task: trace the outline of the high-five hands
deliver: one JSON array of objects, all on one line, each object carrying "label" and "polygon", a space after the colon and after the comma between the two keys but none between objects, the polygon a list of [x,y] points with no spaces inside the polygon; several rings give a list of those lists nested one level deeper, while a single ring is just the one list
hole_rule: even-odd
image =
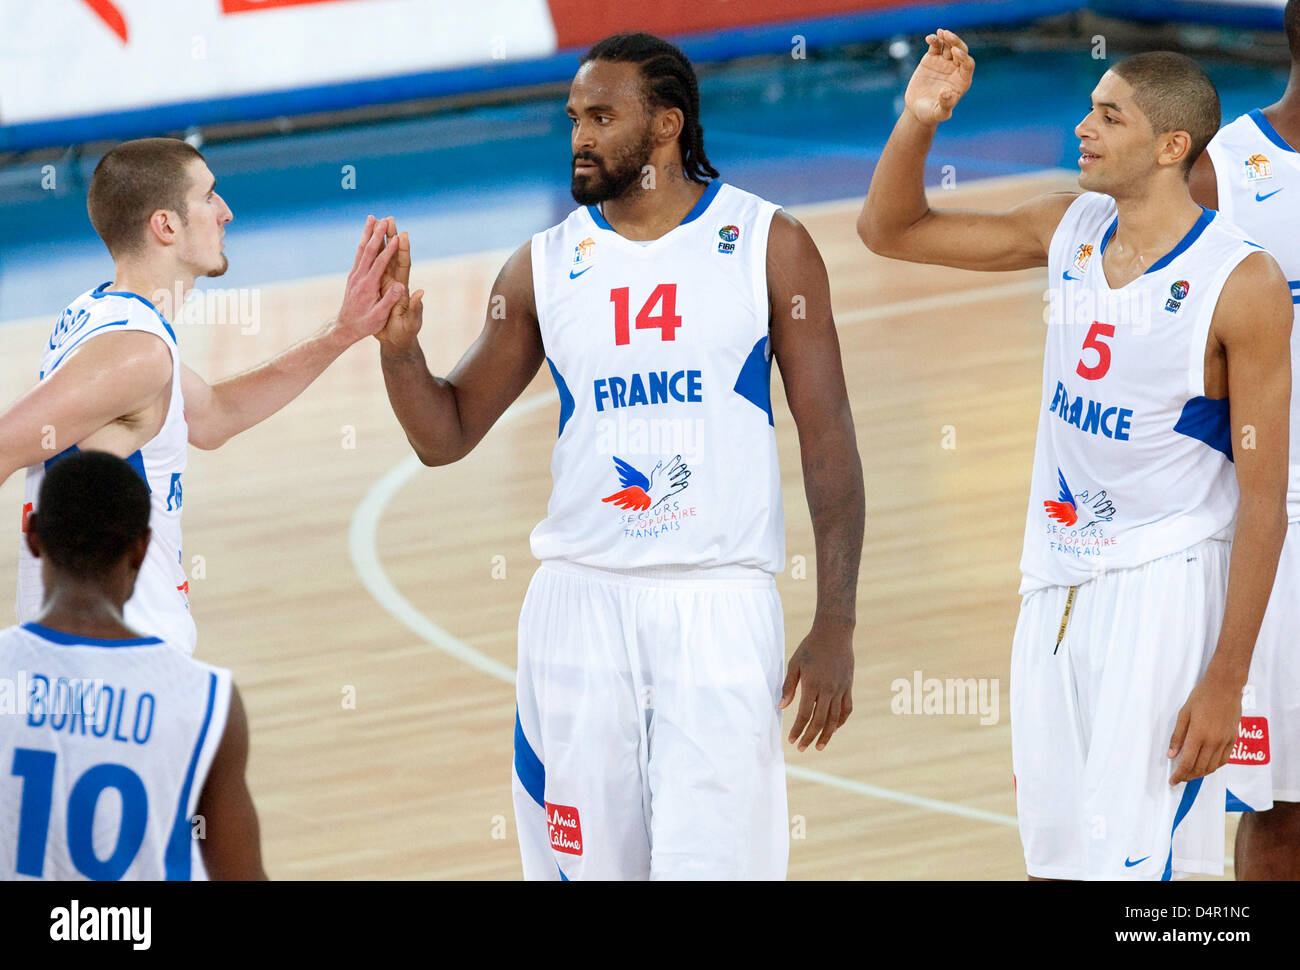
[{"label": "high-five hands", "polygon": [[956,34],[946,29],[941,29],[927,36],[928,49],[915,70],[905,93],[905,106],[916,119],[927,125],[935,125],[950,118],[957,103],[971,86],[975,62],[963,40]]},{"label": "high-five hands", "polygon": [[367,220],[345,287],[344,297],[338,313],[331,325],[338,338],[349,345],[381,330],[389,320],[392,309],[405,294],[405,284],[386,275],[390,262],[398,251],[397,239],[385,244],[385,227],[391,224],[392,219],[376,220],[371,216]]},{"label": "high-five hands", "polygon": [[397,247],[394,260],[389,264],[385,279],[385,285],[398,284],[401,288],[402,295],[391,309],[385,326],[374,334],[386,351],[401,353],[409,349],[415,342],[422,323],[422,299],[425,291],[421,289],[410,294],[409,283],[411,263],[409,240],[406,232],[397,233],[394,220],[390,217],[386,221],[386,233]]}]

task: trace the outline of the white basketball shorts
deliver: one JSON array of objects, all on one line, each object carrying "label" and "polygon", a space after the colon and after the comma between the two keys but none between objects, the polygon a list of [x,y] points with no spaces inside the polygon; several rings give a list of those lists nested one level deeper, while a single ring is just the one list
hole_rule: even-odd
[{"label": "white basketball shorts", "polygon": [[1030,592],[1023,597],[1013,645],[1011,677],[1012,740],[1019,823],[1028,875],[1054,879],[1165,879],[1188,873],[1222,874],[1226,822],[1223,771],[1172,787],[1168,783],[1177,763],[1166,756],[1180,709],[1201,677],[1216,646],[1226,595],[1229,543],[1211,540],[1135,568],[1105,572],[1077,588],[1061,635],[1069,588],[1056,586]]},{"label": "white basketball shorts", "polygon": [[1243,695],[1242,722],[1231,762],[1223,769],[1228,792],[1227,806],[1230,811],[1269,810],[1274,801],[1300,802],[1300,522],[1291,522],[1288,528],[1273,588],[1253,654],[1249,679]]},{"label": "white basketball shorts", "polygon": [[549,559],[538,568],[527,591],[520,617],[513,797],[525,879],[784,879],[789,838],[779,703],[784,661],[783,615],[772,575],[748,568],[603,570]]}]

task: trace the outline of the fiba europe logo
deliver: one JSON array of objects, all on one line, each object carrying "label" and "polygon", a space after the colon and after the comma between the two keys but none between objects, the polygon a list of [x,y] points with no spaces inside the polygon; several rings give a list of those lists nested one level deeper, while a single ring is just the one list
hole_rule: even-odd
[{"label": "fiba europe logo", "polygon": [[718,228],[718,234],[720,241],[718,245],[718,253],[730,254],[734,253],[736,247],[736,243],[740,235],[740,228],[735,225],[725,225]]},{"label": "fiba europe logo", "polygon": [[1180,280],[1173,283],[1170,288],[1171,297],[1166,303],[1165,310],[1176,313],[1181,308],[1181,301],[1188,295],[1190,288],[1189,282],[1185,280]]}]

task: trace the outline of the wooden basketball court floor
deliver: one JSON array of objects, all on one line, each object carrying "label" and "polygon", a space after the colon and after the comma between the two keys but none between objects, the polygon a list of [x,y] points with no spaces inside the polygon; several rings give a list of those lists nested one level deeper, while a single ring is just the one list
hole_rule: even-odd
[{"label": "wooden basketball court floor", "polygon": [[[192,449],[185,479],[185,544],[200,659],[233,669],[251,720],[250,783],[260,816],[266,868],[273,879],[515,879],[521,876],[510,797],[517,618],[534,564],[527,536],[546,511],[558,402],[546,368],[472,454],[453,466],[428,470],[415,461],[386,400],[375,341],[352,348],[289,408],[212,453]],[[1040,389],[1045,272],[985,274],[897,263],[867,253],[854,232],[860,199],[790,210],[807,225],[826,260],[866,481],[867,519],[859,588],[853,716],[823,752],[786,749],[792,834],[789,873],[799,879],[1024,879],[1011,773],[1008,675],[1022,534]],[[310,332],[337,309],[350,251],[330,277],[263,287],[257,333],[235,324],[186,325],[177,332],[186,362],[211,381],[251,366]],[[422,342],[435,373],[446,373],[480,331],[490,286],[507,252],[421,262],[421,240],[413,237],[413,283],[428,290]],[[784,490],[788,556],[806,561],[806,578],[777,577],[786,617],[787,656],[809,628],[815,603],[815,558],[794,426],[775,370],[772,384]],[[895,681],[986,679],[989,715],[894,713]],[[1054,171],[979,182],[931,194],[935,206],[1003,207],[1042,191],[1075,186],[1071,172]],[[43,318],[6,325],[0,369],[9,401],[32,383],[52,320]],[[21,473],[0,488],[0,503],[19,521]],[[16,549],[0,551],[0,589],[14,589]],[[226,240],[232,262],[240,258],[237,223]]]}]

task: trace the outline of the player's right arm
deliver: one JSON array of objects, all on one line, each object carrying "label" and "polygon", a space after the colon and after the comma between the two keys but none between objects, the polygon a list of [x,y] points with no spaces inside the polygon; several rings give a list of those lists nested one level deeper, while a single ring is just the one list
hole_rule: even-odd
[{"label": "player's right arm", "polygon": [[[531,267],[531,243],[525,243],[509,258],[494,283],[485,325],[480,335],[446,378],[435,377],[429,370],[417,338],[421,323],[423,290],[411,294],[409,301],[399,300],[385,328],[376,335],[381,343],[381,364],[390,403],[417,456],[425,465],[444,465],[458,460],[468,453],[531,382],[545,357],[536,310]],[[396,280],[406,286],[410,263],[409,242],[403,232],[394,267]]]},{"label": "player's right arm", "polygon": [[211,764],[198,805],[197,814],[203,818],[204,836],[200,843],[201,854],[210,879],[251,881],[268,879],[262,863],[258,817],[245,778],[249,742],[247,719],[239,692],[232,682],[229,710],[224,735]]},{"label": "player's right arm", "polygon": [[101,334],[85,342],[60,367],[17,400],[0,417],[0,484],[21,468],[40,463],[114,424],[113,432],[100,435],[94,443],[96,447],[125,457],[154,435],[158,428],[148,426],[155,405],[173,377],[170,350],[158,336],[140,330]]},{"label": "player's right arm", "polygon": [[964,42],[954,33],[942,29],[927,37],[928,48],[907,87],[903,112],[878,161],[857,226],[859,236],[871,251],[889,258],[975,270],[1016,270],[1046,265],[1052,235],[1076,194],[1071,192],[1048,193],[1001,213],[932,210],[927,203],[924,182],[925,163],[938,124],[950,118],[954,107],[971,85],[974,63]]}]

